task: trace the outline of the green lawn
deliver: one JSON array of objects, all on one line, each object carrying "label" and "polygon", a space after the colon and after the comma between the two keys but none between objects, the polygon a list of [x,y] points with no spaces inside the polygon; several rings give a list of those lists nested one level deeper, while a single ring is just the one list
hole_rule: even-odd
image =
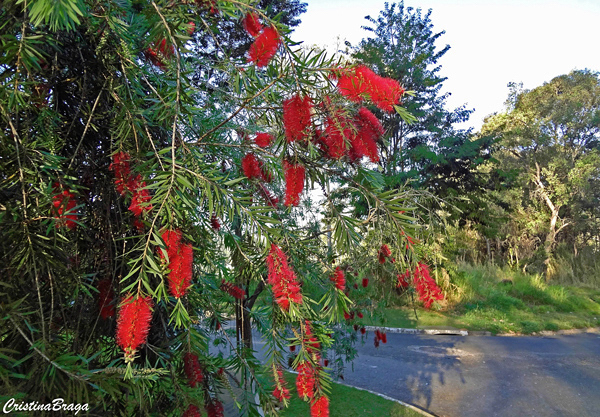
[{"label": "green lawn", "polygon": [[[416,412],[397,403],[367,392],[335,383],[332,383],[330,398],[330,417],[422,417],[422,414]],[[310,416],[310,408],[309,403],[300,400],[296,394],[294,383],[296,375],[287,373],[286,377],[292,396],[290,406],[281,413],[281,417],[303,417]]]},{"label": "green lawn", "polygon": [[[592,288],[551,285],[546,284],[540,276],[532,276],[504,270],[480,267],[462,266],[456,279],[458,291],[450,295],[447,305],[438,311],[417,308],[417,321],[412,307],[387,308],[384,313],[386,326],[393,327],[423,328],[448,326],[473,330],[486,330],[495,333],[519,333],[528,334],[541,331],[591,327],[600,326],[600,290]],[[365,317],[362,322],[365,325],[383,325],[379,322]]]}]

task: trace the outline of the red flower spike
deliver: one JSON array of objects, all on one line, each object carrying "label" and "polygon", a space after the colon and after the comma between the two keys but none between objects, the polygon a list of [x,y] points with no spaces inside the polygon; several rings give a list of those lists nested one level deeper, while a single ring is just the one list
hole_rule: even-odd
[{"label": "red flower spike", "polygon": [[391,252],[387,244],[383,244],[378,252],[382,255],[386,257],[390,257],[391,256]]},{"label": "red flower spike", "polygon": [[362,280],[362,284],[363,288],[366,288],[367,287],[369,283],[369,279],[367,278],[363,278]]},{"label": "red flower spike", "polygon": [[210,417],[224,417],[224,410],[223,406],[221,402],[217,400],[213,400],[213,401],[206,405],[207,416]]},{"label": "red flower spike", "polygon": [[362,107],[354,119],[354,123],[358,132],[354,137],[351,144],[351,159],[358,159],[364,156],[368,156],[371,162],[378,162],[379,158],[377,144],[377,140],[384,134],[384,130],[378,119],[366,108]]},{"label": "red flower spike", "polygon": [[347,311],[344,311],[344,316],[345,320],[350,320],[351,316]]},{"label": "red flower spike", "polygon": [[308,131],[311,125],[311,117],[312,101],[308,96],[302,97],[299,95],[295,95],[289,99],[288,99],[283,102],[283,120],[285,129],[286,141],[291,142],[306,139],[309,133]]},{"label": "red flower spike", "polygon": [[200,411],[198,407],[192,404],[191,403],[182,416],[183,417],[201,417],[201,415]]},{"label": "red flower spike", "polygon": [[53,205],[55,209],[55,218],[60,221],[56,223],[56,227],[60,227],[66,225],[68,229],[72,230],[76,228],[77,224],[76,222],[77,216],[73,211],[77,204],[75,199],[75,195],[69,190],[63,190],[62,185],[57,182],[54,185],[54,190],[57,194],[53,196]]},{"label": "red flower spike", "polygon": [[378,338],[376,336],[374,339],[374,344],[375,348],[378,348],[380,343]]},{"label": "red flower spike", "polygon": [[320,343],[319,343],[317,338],[313,333],[311,329],[311,325],[309,321],[307,319],[305,322],[306,329],[305,327],[305,343],[307,347],[306,348],[309,353],[311,353],[319,349],[320,349]]},{"label": "red flower spike", "polygon": [[257,159],[255,155],[250,152],[243,157],[241,162],[243,171],[245,176],[249,179],[263,179],[263,163]]},{"label": "red flower spike", "polygon": [[335,283],[335,287],[340,290],[343,291],[345,290],[345,283],[346,283],[344,274],[343,270],[339,267],[337,267],[335,271],[333,276],[329,279]]},{"label": "red flower spike", "polygon": [[235,298],[241,300],[245,297],[245,291],[231,283],[227,282],[224,279],[221,283],[220,288],[222,291],[226,292]]},{"label": "red flower spike", "polygon": [[287,206],[298,206],[300,199],[300,195],[303,190],[305,179],[305,167],[301,165],[294,165],[285,160],[284,160],[283,164],[285,180],[286,180],[286,187],[284,204]]},{"label": "red flower spike", "polygon": [[253,37],[257,37],[263,28],[256,13],[251,12],[251,13],[246,14],[242,22],[244,29]]},{"label": "red flower spike", "polygon": [[115,316],[114,293],[112,286],[112,281],[108,278],[104,278],[98,282],[98,289],[99,293],[98,300],[98,304],[100,311],[100,316],[104,319]]},{"label": "red flower spike", "polygon": [[354,324],[353,327],[354,331],[358,331],[359,327],[358,324]]},{"label": "red flower spike", "polygon": [[218,218],[213,214],[210,221],[211,225],[212,228],[217,231],[220,229],[221,225]]},{"label": "red flower spike", "polygon": [[195,22],[191,21],[188,23],[188,27],[187,32],[189,36],[192,36],[195,31]]},{"label": "red flower spike", "polygon": [[268,271],[268,281],[272,286],[274,296],[276,303],[285,311],[289,310],[290,303],[302,304],[302,297],[295,273],[289,266],[287,261],[287,257],[277,245],[272,244],[269,254],[266,259]]},{"label": "red flower spike", "polygon": [[402,274],[397,274],[397,283],[396,287],[399,288],[407,288],[409,285],[409,280],[411,275],[409,270],[407,269],[405,273],[401,275]]},{"label": "red flower spike", "polygon": [[117,189],[121,196],[124,196],[128,188],[127,184],[131,175],[130,170],[130,155],[125,152],[120,152],[112,156],[114,161],[109,165],[109,170],[113,171],[115,178],[115,182]]},{"label": "red flower spike", "polygon": [[339,92],[353,102],[360,102],[366,97],[370,98],[373,103],[382,110],[389,112],[394,112],[393,106],[399,102],[404,90],[395,79],[381,77],[365,66],[360,66],[349,70],[338,70],[338,86]]},{"label": "red flower spike", "polygon": [[171,271],[168,276],[169,292],[176,298],[180,298],[184,296],[191,284],[193,273],[193,248],[191,244],[182,244],[178,253],[171,261],[169,267]]},{"label": "red flower spike", "polygon": [[133,360],[135,353],[140,346],[146,343],[151,321],[153,303],[150,297],[143,298],[139,297],[134,300],[132,296],[129,296],[120,307],[117,321],[116,338],[117,343],[125,353],[125,360],[129,362]]},{"label": "red flower spike", "polygon": [[151,199],[151,195],[147,189],[145,189],[146,183],[141,180],[141,176],[139,175],[132,179],[131,176],[128,182],[128,186],[129,190],[133,192],[133,195],[129,210],[132,211],[135,216],[138,217],[144,212],[152,209],[152,205],[148,204]]},{"label": "red flower spike", "polygon": [[387,342],[387,336],[385,332],[383,332],[380,334],[382,343],[386,344]]},{"label": "red flower spike", "polygon": [[352,143],[356,134],[352,126],[351,121],[339,112],[326,119],[325,135],[322,141],[324,145],[327,156],[333,159],[339,159],[347,153],[348,149],[347,141]]},{"label": "red flower spike", "polygon": [[255,40],[248,52],[248,62],[254,62],[259,67],[265,67],[274,56],[281,42],[279,35],[273,27],[267,27]]},{"label": "red flower spike", "polygon": [[269,146],[273,140],[273,136],[267,133],[257,133],[257,134],[254,141],[256,145],[262,148],[265,148]]},{"label": "red flower spike", "polygon": [[329,363],[329,361],[330,360],[326,359],[324,361],[324,366],[327,367],[328,367]]},{"label": "red flower spike", "polygon": [[365,334],[366,333],[366,329],[363,327],[361,327],[360,330],[361,334]]},{"label": "red flower spike", "polygon": [[276,385],[273,393],[274,397],[281,401],[285,399],[290,399],[291,397],[289,389],[286,386],[286,382],[284,378],[282,370],[278,366],[275,376],[275,381]]},{"label": "red flower spike", "polygon": [[198,357],[193,353],[189,352],[184,355],[184,371],[188,379],[188,383],[190,387],[194,388],[200,385],[204,379],[204,377],[200,363]]},{"label": "red flower spike", "polygon": [[364,316],[362,312],[357,312],[358,319],[359,318],[361,318],[361,320]]},{"label": "red flower spike", "polygon": [[315,371],[310,363],[306,361],[300,363],[296,369],[298,373],[296,380],[296,384],[297,392],[300,398],[304,400],[310,399],[314,397],[315,377]]},{"label": "red flower spike", "polygon": [[[170,259],[176,256],[179,251],[181,244],[182,234],[181,230],[167,230],[163,233],[161,237],[164,241],[167,254]],[[161,256],[162,258],[162,251]]]},{"label": "red flower spike", "polygon": [[420,300],[424,303],[424,307],[428,309],[434,301],[444,299],[443,294],[434,279],[430,275],[429,268],[426,264],[419,262],[413,275],[415,285],[415,289],[418,295]]},{"label": "red flower spike", "polygon": [[312,402],[310,409],[311,417],[329,417],[329,399],[325,396],[320,396],[317,400]]}]

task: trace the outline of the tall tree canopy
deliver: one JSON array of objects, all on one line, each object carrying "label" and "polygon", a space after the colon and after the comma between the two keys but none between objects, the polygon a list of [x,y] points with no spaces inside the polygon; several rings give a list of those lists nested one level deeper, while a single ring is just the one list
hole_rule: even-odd
[{"label": "tall tree canopy", "polygon": [[512,219],[509,247],[523,258],[531,257],[536,252],[538,261],[543,262],[546,270],[558,245],[566,245],[572,253],[576,254],[583,249],[593,247],[598,250],[600,185],[600,81],[597,73],[586,70],[579,70],[555,78],[541,86],[531,90],[518,90],[515,85],[509,98],[507,111],[488,118],[482,129],[483,134],[495,136],[499,141],[495,156],[501,169],[514,174],[508,177],[508,190],[502,196],[510,208]]},{"label": "tall tree canopy", "polygon": [[369,23],[365,28],[372,36],[362,40],[352,53],[355,59],[374,68],[378,74],[398,80],[408,90],[415,93],[404,97],[403,103],[415,120],[400,113],[377,113],[384,121],[386,143],[382,148],[381,164],[386,175],[386,181],[392,185],[404,183],[408,178],[443,195],[461,193],[477,189],[481,184],[474,167],[489,158],[489,141],[486,136],[475,140],[469,131],[457,128],[457,124],[468,120],[472,111],[462,107],[450,111],[445,108],[449,94],[441,91],[446,78],[440,75],[441,69],[440,60],[450,49],[449,44],[440,49],[436,44],[445,32],[435,32],[431,17],[431,9],[424,14],[419,8],[406,7],[400,2],[386,5],[377,18],[366,17]]}]

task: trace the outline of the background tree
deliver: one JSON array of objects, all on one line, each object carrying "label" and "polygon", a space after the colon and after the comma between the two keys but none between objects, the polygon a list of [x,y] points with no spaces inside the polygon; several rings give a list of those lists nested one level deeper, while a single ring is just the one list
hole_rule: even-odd
[{"label": "background tree", "polygon": [[382,147],[381,165],[387,181],[392,186],[403,183],[408,179],[416,180],[416,184],[426,187],[440,196],[462,194],[481,187],[481,182],[477,177],[475,167],[489,158],[490,141],[486,137],[474,138],[470,131],[457,128],[456,124],[467,121],[472,111],[462,107],[450,111],[446,109],[446,101],[450,93],[442,93],[443,82],[447,79],[440,75],[441,69],[439,61],[450,49],[449,44],[439,50],[436,44],[445,32],[435,32],[431,18],[431,9],[424,14],[419,8],[406,7],[400,2],[386,5],[377,18],[366,17],[370,25],[363,28],[371,33],[371,37],[362,40],[353,52],[353,58],[375,69],[378,74],[398,80],[409,91],[413,91],[414,95],[405,96],[403,103],[415,120],[408,120],[400,114],[377,113],[382,119],[386,130],[385,143]]},{"label": "background tree", "polygon": [[513,241],[510,250],[522,259],[535,254],[545,270],[552,274],[551,261],[559,245],[564,245],[573,256],[592,247],[597,250],[598,232],[598,215],[599,147],[600,118],[599,103],[600,84],[597,73],[581,70],[557,77],[545,84],[530,91],[520,89],[515,85],[507,103],[507,110],[488,118],[481,133],[495,136],[499,141],[499,149],[494,155],[502,169],[513,172],[508,190],[503,195],[506,202],[510,205],[511,229],[515,231],[521,240],[535,242],[530,248],[530,254],[519,253],[520,249]]}]

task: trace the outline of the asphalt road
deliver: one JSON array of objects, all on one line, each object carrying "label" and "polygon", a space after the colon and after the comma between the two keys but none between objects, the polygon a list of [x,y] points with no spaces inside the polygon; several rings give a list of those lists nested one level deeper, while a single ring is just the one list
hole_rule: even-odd
[{"label": "asphalt road", "polygon": [[368,333],[365,344],[358,346],[359,356],[354,363],[354,371],[349,367],[344,373],[344,383],[378,392],[425,409],[441,417],[488,417],[555,416],[600,417],[600,334],[590,334],[544,337],[436,336],[387,334],[388,343],[377,348],[373,347],[373,335]]}]

